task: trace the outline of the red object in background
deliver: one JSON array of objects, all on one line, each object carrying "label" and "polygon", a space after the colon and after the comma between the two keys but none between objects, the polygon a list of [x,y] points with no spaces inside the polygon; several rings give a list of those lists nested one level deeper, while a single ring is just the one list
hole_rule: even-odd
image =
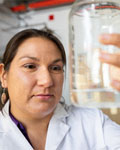
[{"label": "red object in background", "polygon": [[76,0],[44,0],[46,1],[32,2],[27,5],[29,6],[25,6],[24,4],[12,7],[11,10],[15,12],[18,12],[27,11],[27,9],[35,9],[49,7],[62,5],[72,3]]},{"label": "red object in background", "polygon": [[73,2],[76,0],[45,0],[47,1],[37,2],[31,3],[29,4],[29,8],[39,8],[46,7],[59,5]]},{"label": "red object in background", "polygon": [[54,15],[50,15],[49,18],[50,21],[54,20]]},{"label": "red object in background", "polygon": [[22,5],[16,6],[11,8],[11,9],[13,12],[26,11],[26,7],[23,3]]}]

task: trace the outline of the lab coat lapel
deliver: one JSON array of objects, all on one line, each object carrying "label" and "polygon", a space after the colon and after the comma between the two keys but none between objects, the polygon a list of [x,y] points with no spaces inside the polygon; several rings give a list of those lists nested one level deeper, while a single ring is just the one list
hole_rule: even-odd
[{"label": "lab coat lapel", "polygon": [[57,148],[60,144],[69,130],[70,127],[66,124],[66,117],[68,117],[68,114],[64,108],[61,104],[58,104],[58,105],[52,118],[49,124],[47,137],[45,150],[56,150]]},{"label": "lab coat lapel", "polygon": [[22,134],[18,132],[17,131],[18,130],[14,129],[15,131],[11,131],[11,130],[8,132],[1,133],[3,134],[2,137],[2,141],[0,143],[0,150],[9,150],[7,149],[14,150],[18,150],[16,149],[21,150],[25,150],[30,149],[28,150],[33,150],[32,146],[31,146]]},{"label": "lab coat lapel", "polygon": [[22,149],[20,150],[25,150],[30,149],[28,150],[33,150],[32,146],[29,143],[26,139],[21,132],[14,123],[9,116],[9,103],[7,103],[4,108],[3,111],[3,115],[1,112],[0,115],[0,123],[1,121],[0,128],[0,150],[8,150],[8,149],[13,150]]}]

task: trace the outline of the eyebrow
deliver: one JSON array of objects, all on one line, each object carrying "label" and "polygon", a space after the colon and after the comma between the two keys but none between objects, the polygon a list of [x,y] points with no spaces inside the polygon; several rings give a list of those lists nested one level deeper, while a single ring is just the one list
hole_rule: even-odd
[{"label": "eyebrow", "polygon": [[62,61],[60,62],[64,62],[63,61],[62,59],[57,59],[52,62],[55,63]]},{"label": "eyebrow", "polygon": [[[35,57],[28,56],[24,56],[19,58],[20,59],[25,59],[26,58],[37,61],[39,61],[41,60]],[[55,60],[51,63],[56,63],[61,61],[62,62],[64,61],[60,58],[59,58]]]},{"label": "eyebrow", "polygon": [[35,57],[27,56],[22,56],[24,57],[20,57],[19,60],[28,58],[29,59],[37,61],[39,61],[39,59]]}]

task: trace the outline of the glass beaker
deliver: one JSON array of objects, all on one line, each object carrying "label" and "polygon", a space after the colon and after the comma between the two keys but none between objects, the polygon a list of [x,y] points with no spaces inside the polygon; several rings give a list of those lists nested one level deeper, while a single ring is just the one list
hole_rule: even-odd
[{"label": "glass beaker", "polygon": [[110,86],[110,66],[99,61],[99,52],[102,50],[106,51],[110,53],[119,53],[120,51],[117,47],[110,45],[105,46],[100,43],[98,39],[100,34],[105,33],[120,33],[120,0],[77,0],[73,5],[69,17],[69,36],[70,52],[69,57],[70,69],[69,67],[70,75],[70,95],[72,103],[78,106],[112,107],[120,107],[120,94]]}]

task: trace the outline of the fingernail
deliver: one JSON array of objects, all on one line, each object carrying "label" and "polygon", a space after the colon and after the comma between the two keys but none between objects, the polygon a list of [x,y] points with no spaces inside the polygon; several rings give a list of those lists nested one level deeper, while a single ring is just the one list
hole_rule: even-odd
[{"label": "fingernail", "polygon": [[105,40],[109,40],[110,39],[110,35],[108,34],[102,34],[101,36],[100,34],[100,39]]},{"label": "fingernail", "polygon": [[106,53],[102,52],[99,54],[99,58],[103,59],[108,60],[110,59],[109,55]]}]

